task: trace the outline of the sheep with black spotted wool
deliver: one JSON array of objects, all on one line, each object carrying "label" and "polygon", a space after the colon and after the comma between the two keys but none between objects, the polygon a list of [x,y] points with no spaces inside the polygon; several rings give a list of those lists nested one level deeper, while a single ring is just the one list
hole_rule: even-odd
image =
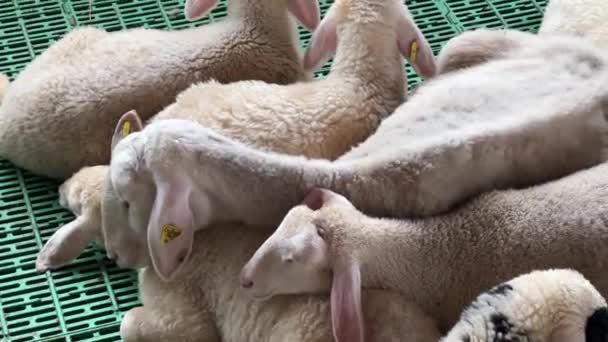
[{"label": "sheep with black spotted wool", "polygon": [[463,313],[460,320],[440,342],[493,342],[497,341],[558,342],[599,342],[608,341],[608,308],[605,300],[593,285],[579,272],[568,269],[552,269],[527,273],[497,286],[481,294]]},{"label": "sheep with black spotted wool", "polygon": [[[294,16],[309,30],[315,29],[320,21],[318,0],[230,0],[228,6],[227,18],[212,24],[174,31],[138,28],[115,32],[108,32],[92,27],[75,28],[33,60],[10,84],[0,107],[0,156],[37,174],[58,179],[65,179],[84,166],[107,164],[110,159],[110,143],[114,126],[122,114],[135,108],[145,121],[173,102],[178,94],[194,83],[212,79],[225,83],[243,80],[258,80],[280,84],[289,84],[301,80],[311,80],[311,73],[302,69],[302,59]],[[186,0],[185,5],[186,19],[194,20],[204,16],[218,4],[218,0]]]}]

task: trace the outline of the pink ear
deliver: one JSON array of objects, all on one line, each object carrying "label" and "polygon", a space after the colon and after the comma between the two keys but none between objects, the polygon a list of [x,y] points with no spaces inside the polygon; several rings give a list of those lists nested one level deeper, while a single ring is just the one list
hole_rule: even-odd
[{"label": "pink ear", "polygon": [[320,188],[312,188],[302,202],[312,210],[318,210],[326,204],[330,202],[341,195],[339,195],[329,190]]},{"label": "pink ear", "polygon": [[330,9],[313,34],[304,57],[304,68],[307,70],[315,70],[319,68],[329,60],[333,55],[337,47],[336,21],[332,9]]},{"label": "pink ear", "polygon": [[185,7],[185,16],[187,20],[192,21],[199,19],[205,16],[217,5],[218,1],[216,0],[186,0]]},{"label": "pink ear", "polygon": [[352,206],[351,202],[345,197],[339,194],[327,189],[317,188],[312,188],[309,192],[304,198],[303,202],[309,209],[314,210],[318,210],[328,203],[339,203],[343,205],[347,205]]},{"label": "pink ear", "polygon": [[305,197],[303,201],[303,205],[304,204],[310,209],[315,211],[319,209],[323,206],[324,202],[324,193],[323,189],[317,188],[313,188]]},{"label": "pink ear", "polygon": [[365,333],[361,301],[361,278],[359,265],[351,258],[344,257],[338,260],[334,266],[333,272],[333,281],[331,293],[331,313],[334,338],[336,342],[363,342]]},{"label": "pink ear", "polygon": [[155,182],[157,187],[155,200],[150,217],[147,234],[149,251],[154,268],[161,279],[165,281],[170,281],[189,258],[192,248],[194,229],[194,218],[190,208],[190,190],[193,186],[186,177],[164,177],[155,177]]},{"label": "pink ear", "polygon": [[117,124],[112,138],[112,143],[111,147],[112,151],[116,145],[123,139],[130,134],[142,130],[143,128],[142,122],[138,114],[135,110],[132,110],[122,115]]},{"label": "pink ear", "polygon": [[298,20],[302,25],[310,31],[316,29],[319,24],[320,20],[320,14],[319,5],[317,0],[288,0],[287,5],[289,10]]},{"label": "pink ear", "polygon": [[403,14],[398,21],[397,30],[397,40],[398,47],[401,53],[410,63],[414,68],[419,76],[426,79],[432,77],[436,74],[436,65],[433,52],[428,42],[413,20],[404,9]]}]

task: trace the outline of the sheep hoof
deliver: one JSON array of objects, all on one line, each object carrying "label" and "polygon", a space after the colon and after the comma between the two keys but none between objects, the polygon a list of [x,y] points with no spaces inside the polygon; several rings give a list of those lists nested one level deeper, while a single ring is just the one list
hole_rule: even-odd
[{"label": "sheep hoof", "polygon": [[128,311],[125,316],[124,316],[120,326],[120,335],[123,341],[128,342],[136,342],[143,341],[140,335],[141,329],[140,329],[145,319],[145,313],[143,307],[137,307]]}]

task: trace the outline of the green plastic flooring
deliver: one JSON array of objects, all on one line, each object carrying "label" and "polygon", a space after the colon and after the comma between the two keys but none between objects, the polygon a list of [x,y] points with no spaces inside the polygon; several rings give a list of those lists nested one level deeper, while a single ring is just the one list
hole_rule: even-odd
[{"label": "green plastic flooring", "polygon": [[[120,341],[118,332],[122,315],[138,303],[135,273],[119,269],[94,247],[89,247],[81,257],[69,266],[57,271],[39,274],[33,269],[36,255],[43,244],[59,226],[74,218],[58,204],[57,184],[16,168],[6,161],[0,160],[0,341]],[[183,15],[183,0],[0,0],[0,71],[14,77],[25,65],[68,31],[78,26],[93,25],[112,31],[142,26],[161,29],[179,29],[208,23],[226,16],[225,0],[212,12],[209,18],[193,23],[186,22]],[[534,32],[538,29],[547,0],[408,0],[407,3],[417,22],[437,54],[443,43],[460,32],[477,28],[511,28]],[[410,88],[418,85],[419,81],[408,65]],[[302,46],[306,45],[311,34],[301,31]],[[323,13],[333,1],[320,0]],[[323,77],[329,71],[329,62],[316,76]]]}]

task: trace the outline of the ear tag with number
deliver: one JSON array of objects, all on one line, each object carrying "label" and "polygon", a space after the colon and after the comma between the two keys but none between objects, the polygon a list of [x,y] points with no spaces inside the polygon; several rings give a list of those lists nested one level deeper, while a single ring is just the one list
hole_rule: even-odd
[{"label": "ear tag with number", "polygon": [[122,128],[122,134],[123,138],[124,138],[129,135],[131,127],[131,123],[129,121],[125,121]]},{"label": "ear tag with number", "polygon": [[417,54],[417,47],[418,49],[417,41],[413,41],[411,44],[410,61],[410,63],[414,63],[416,62]]},{"label": "ear tag with number", "polygon": [[182,231],[181,229],[171,224],[165,224],[162,228],[161,230],[160,239],[162,245],[165,245],[172,241],[181,235]]}]

